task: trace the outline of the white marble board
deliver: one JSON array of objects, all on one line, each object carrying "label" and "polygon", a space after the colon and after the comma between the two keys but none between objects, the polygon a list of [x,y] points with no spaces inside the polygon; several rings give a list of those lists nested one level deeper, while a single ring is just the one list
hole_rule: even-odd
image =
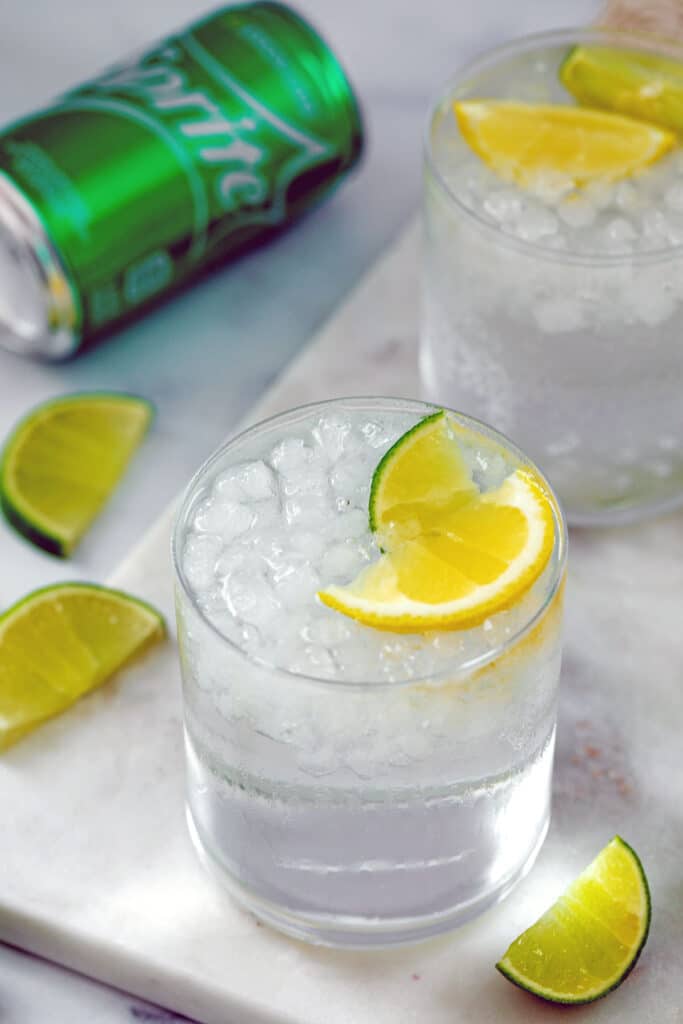
[{"label": "white marble board", "polygon": [[[527,1024],[555,1020],[559,1012],[514,989],[492,969],[497,956],[617,831],[642,854],[653,887],[653,931],[640,963],[622,988],[600,1003],[570,1011],[575,1021],[651,1024],[680,1024],[683,1020],[683,775],[680,769],[683,722],[683,512],[636,528],[573,533],[553,819],[549,836],[535,869],[506,902],[456,933],[416,947],[376,953],[353,953],[311,948],[271,932],[233,904],[200,869],[184,824],[180,689],[173,641],[7,753],[0,763],[0,801],[3,811],[0,881],[0,937],[209,1024],[499,1024]],[[251,419],[303,401],[341,394],[378,392],[413,395],[419,392],[415,361],[417,232],[411,227],[256,408]],[[112,581],[139,594],[173,615],[168,551],[170,512],[117,572]]]}]

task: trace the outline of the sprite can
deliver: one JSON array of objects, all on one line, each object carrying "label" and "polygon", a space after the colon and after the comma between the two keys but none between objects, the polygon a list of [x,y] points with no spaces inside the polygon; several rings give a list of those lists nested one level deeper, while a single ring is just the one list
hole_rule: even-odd
[{"label": "sprite can", "polygon": [[127,320],[188,281],[203,268],[280,229],[325,196],[360,156],[362,136],[359,108],[347,78],[330,49],[301,17],[280,3],[258,2],[224,9],[72,91],[48,107],[0,132],[0,345],[52,359],[67,357],[95,336]]}]

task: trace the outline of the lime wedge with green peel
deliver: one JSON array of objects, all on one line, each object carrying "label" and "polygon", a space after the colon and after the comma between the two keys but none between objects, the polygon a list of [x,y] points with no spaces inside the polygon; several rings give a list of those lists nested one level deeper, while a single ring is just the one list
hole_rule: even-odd
[{"label": "lime wedge with green peel", "polygon": [[151,642],[162,637],[165,631],[163,619],[151,606],[122,592],[94,585],[79,583],[63,583],[33,592],[0,616],[0,749],[5,749],[48,719],[66,709],[82,696],[98,686]]},{"label": "lime wedge with green peel", "polygon": [[118,393],[73,394],[41,405],[17,426],[5,446],[0,471],[0,503],[9,522],[27,538],[49,552],[64,557],[71,553],[112,492],[145,434],[153,417],[153,407],[142,398]]},{"label": "lime wedge with green peel", "polygon": [[552,1002],[567,1004],[587,1003],[603,997],[622,982],[634,966],[647,938],[651,915],[649,888],[643,867],[634,850],[617,835],[589,866],[569,887],[561,897],[539,920],[516,939],[496,967],[513,983],[535,995]]},{"label": "lime wedge with green peel", "polygon": [[474,100],[454,103],[455,114],[463,137],[480,158],[500,177],[531,189],[550,175],[565,178],[572,186],[581,186],[596,180],[614,181],[637,173],[658,159],[674,145],[676,140],[673,133],[635,119],[603,111],[563,105],[538,105],[492,100]]},{"label": "lime wedge with green peel", "polygon": [[373,475],[369,503],[370,528],[377,534],[382,544],[390,545],[394,537],[402,538],[427,532],[452,510],[472,499],[477,490],[453,433],[453,423],[447,419],[445,412],[439,411],[424,419],[400,438],[388,451],[378,465]]},{"label": "lime wedge with green peel", "polygon": [[370,499],[370,523],[382,550],[381,556],[346,586],[329,586],[318,594],[323,603],[367,625],[398,632],[411,632],[425,629],[468,628],[516,602],[544,570],[553,549],[555,537],[554,503],[541,480],[530,469],[516,469],[496,488],[482,493],[474,482],[462,442],[465,431],[443,411],[426,418],[400,438],[379,463],[373,477]]},{"label": "lime wedge with green peel", "polygon": [[577,46],[570,51],[559,71],[560,81],[583,106],[597,107],[627,115],[678,133],[683,132],[683,63],[673,59],[641,51],[588,46]]}]

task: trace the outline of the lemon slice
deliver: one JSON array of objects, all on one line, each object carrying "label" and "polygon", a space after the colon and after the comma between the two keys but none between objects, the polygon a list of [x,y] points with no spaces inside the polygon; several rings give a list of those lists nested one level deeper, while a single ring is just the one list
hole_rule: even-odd
[{"label": "lemon slice", "polygon": [[539,920],[516,939],[496,967],[512,982],[535,995],[552,1002],[570,1004],[591,1002],[605,995],[620,984],[634,966],[647,938],[651,915],[649,888],[643,867],[634,850],[617,835],[589,866],[569,887],[561,897]]},{"label": "lemon slice", "polygon": [[153,416],[153,407],[144,399],[121,393],[84,393],[64,397],[38,406],[16,428],[6,444],[0,470],[0,503],[9,522],[28,539],[51,553],[64,557],[70,554],[113,490],[148,428]]},{"label": "lemon slice", "polygon": [[33,592],[0,616],[0,750],[9,746],[49,718],[66,709],[82,696],[103,682],[140,650],[164,634],[164,620],[152,607],[120,591],[83,583],[63,583]]},{"label": "lemon slice", "polygon": [[454,108],[461,133],[469,145],[496,174],[525,188],[531,188],[550,173],[564,176],[577,187],[596,179],[611,181],[631,176],[659,158],[675,144],[675,134],[652,125],[613,113],[570,106],[533,105],[503,101],[475,100],[454,103]]},{"label": "lemon slice", "polygon": [[489,616],[515,603],[542,572],[554,548],[555,530],[552,500],[541,480],[528,469],[517,469],[497,489],[482,494],[472,479],[458,437],[462,430],[442,411],[421,421],[389,450],[374,473],[370,501],[370,521],[384,553],[347,586],[330,586],[318,594],[325,604],[365,624],[398,632],[445,628],[466,628],[482,622]]},{"label": "lemon slice", "polygon": [[569,54],[562,65],[559,73],[561,82],[581,104],[616,111],[680,133],[683,129],[683,62],[636,50],[622,50],[609,48],[576,46]]}]

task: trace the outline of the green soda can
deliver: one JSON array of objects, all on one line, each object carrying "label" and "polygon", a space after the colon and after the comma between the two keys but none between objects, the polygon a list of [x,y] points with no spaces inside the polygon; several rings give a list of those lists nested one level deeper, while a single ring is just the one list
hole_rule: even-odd
[{"label": "green soda can", "polygon": [[71,355],[93,337],[121,323],[188,281],[201,270],[284,226],[324,197],[355,163],[361,152],[362,130],[359,108],[350,85],[334,54],[302,18],[280,3],[259,2],[226,8],[65,95],[47,109],[19,121],[0,134],[0,344],[16,351],[56,359]]}]

